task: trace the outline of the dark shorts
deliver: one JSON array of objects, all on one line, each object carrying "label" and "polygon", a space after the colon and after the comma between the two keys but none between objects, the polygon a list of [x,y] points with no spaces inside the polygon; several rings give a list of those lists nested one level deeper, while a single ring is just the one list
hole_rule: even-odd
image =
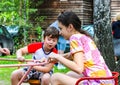
[{"label": "dark shorts", "polygon": [[[32,69],[27,76],[27,78],[23,81],[28,81],[30,79],[36,79],[41,80],[41,77],[45,74],[43,72],[39,72],[33,69]],[[28,69],[28,67],[26,67],[24,68],[23,69],[25,73]],[[53,74],[53,70],[52,69],[49,73],[51,76]]]}]

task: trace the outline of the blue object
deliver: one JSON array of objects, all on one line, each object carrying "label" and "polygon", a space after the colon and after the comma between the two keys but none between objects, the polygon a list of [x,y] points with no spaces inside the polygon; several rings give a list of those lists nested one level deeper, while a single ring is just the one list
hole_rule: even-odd
[{"label": "blue object", "polygon": [[59,27],[58,26],[58,21],[57,20],[51,24],[50,27],[52,26],[55,27],[60,31]]},{"label": "blue object", "polygon": [[86,31],[93,37],[94,35],[94,29],[93,25],[84,25],[83,24],[82,29]]},{"label": "blue object", "polygon": [[[64,37],[63,36],[59,36],[58,42],[57,45],[57,49],[63,51],[65,51],[66,47],[66,41]],[[58,21],[57,20],[51,24],[50,27],[52,26],[55,27],[60,31],[59,27],[58,26]]]}]

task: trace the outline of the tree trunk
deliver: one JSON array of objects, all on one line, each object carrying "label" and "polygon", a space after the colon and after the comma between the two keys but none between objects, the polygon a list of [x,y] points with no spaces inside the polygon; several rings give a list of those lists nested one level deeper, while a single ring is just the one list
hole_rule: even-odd
[{"label": "tree trunk", "polygon": [[94,0],[94,15],[93,13],[94,21],[95,35],[94,37],[98,47],[101,52],[101,55],[102,53],[104,60],[105,58],[106,63],[112,72],[115,68],[116,64],[115,65],[114,52],[113,48],[112,35],[111,18],[110,3],[111,0]]}]

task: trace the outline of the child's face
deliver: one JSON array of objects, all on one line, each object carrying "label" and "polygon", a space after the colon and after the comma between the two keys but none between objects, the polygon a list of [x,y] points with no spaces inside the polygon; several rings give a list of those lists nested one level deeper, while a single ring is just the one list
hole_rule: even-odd
[{"label": "child's face", "polygon": [[51,36],[46,36],[44,39],[44,47],[48,49],[49,50],[50,50],[55,47],[55,46],[57,43],[58,39],[56,38],[51,38]]}]

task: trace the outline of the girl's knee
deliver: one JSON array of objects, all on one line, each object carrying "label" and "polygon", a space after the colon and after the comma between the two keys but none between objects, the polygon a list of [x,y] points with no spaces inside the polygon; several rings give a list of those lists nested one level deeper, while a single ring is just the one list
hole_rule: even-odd
[{"label": "girl's knee", "polygon": [[61,73],[56,73],[51,76],[59,76],[63,74]]},{"label": "girl's knee", "polygon": [[55,85],[59,85],[59,80],[60,82],[59,78],[60,80],[62,76],[62,73],[56,73],[52,75],[51,78],[51,84]]},{"label": "girl's knee", "polygon": [[48,73],[43,75],[41,80],[44,81],[50,80],[50,74]]},{"label": "girl's knee", "polygon": [[61,76],[61,73],[56,73],[52,75],[51,78],[52,80],[56,80],[57,78]]},{"label": "girl's knee", "polygon": [[50,74],[44,74],[41,79],[42,83],[42,85],[49,85],[50,81]]}]

